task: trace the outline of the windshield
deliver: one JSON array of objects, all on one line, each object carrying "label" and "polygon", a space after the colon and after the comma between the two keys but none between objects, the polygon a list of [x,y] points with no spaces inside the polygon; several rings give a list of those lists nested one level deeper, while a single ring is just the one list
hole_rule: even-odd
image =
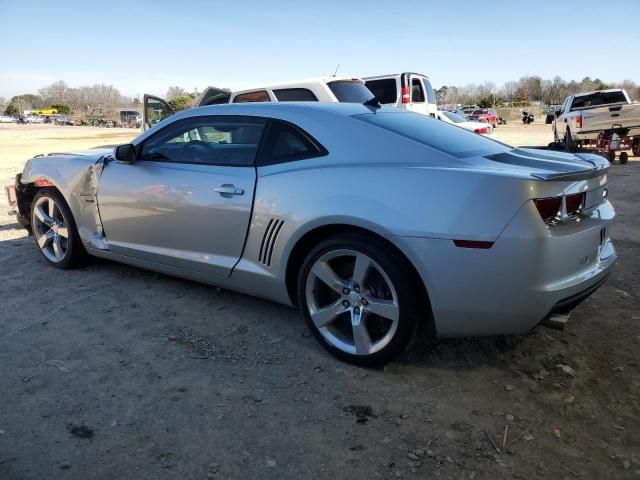
[{"label": "windshield", "polygon": [[622,91],[615,91],[611,92],[596,92],[590,95],[578,96],[574,98],[571,108],[571,110],[581,108],[618,103],[627,103],[627,99]]},{"label": "windshield", "polygon": [[444,112],[440,112],[443,114],[454,123],[460,123],[467,122],[467,120],[463,117],[455,113],[446,111],[442,111]]},{"label": "windshield", "polygon": [[358,81],[353,81],[348,80],[344,81],[337,81],[329,82],[328,85],[332,92],[336,97],[339,102],[354,103],[364,103],[374,97],[370,90],[362,83]]},{"label": "windshield", "polygon": [[453,156],[460,158],[475,156],[483,156],[508,151],[511,147],[466,130],[418,113],[403,111],[396,112],[385,112],[355,115],[353,118],[369,123]]},{"label": "windshield", "polygon": [[488,113],[487,109],[476,109],[478,110],[474,110],[473,112],[474,116],[476,114],[486,114]]}]

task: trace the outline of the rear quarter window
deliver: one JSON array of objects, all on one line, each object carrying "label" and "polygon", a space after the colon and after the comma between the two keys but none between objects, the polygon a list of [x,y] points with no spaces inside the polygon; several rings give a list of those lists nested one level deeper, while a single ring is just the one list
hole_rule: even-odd
[{"label": "rear quarter window", "polygon": [[271,102],[270,98],[267,91],[258,91],[245,93],[237,95],[233,100],[233,103],[238,103],[261,102]]},{"label": "rear quarter window", "polygon": [[318,101],[317,97],[311,90],[304,88],[292,88],[288,89],[276,89],[272,91],[276,97],[279,102],[289,101]]},{"label": "rear quarter window", "polygon": [[385,112],[355,115],[353,118],[387,130],[440,151],[459,158],[492,154],[507,151],[511,148],[506,145],[469,131],[424,115],[406,111]]},{"label": "rear quarter window", "polygon": [[352,103],[363,103],[373,98],[373,95],[369,89],[362,83],[358,81],[352,81],[346,80],[344,81],[337,81],[329,82],[328,86],[339,102]]}]

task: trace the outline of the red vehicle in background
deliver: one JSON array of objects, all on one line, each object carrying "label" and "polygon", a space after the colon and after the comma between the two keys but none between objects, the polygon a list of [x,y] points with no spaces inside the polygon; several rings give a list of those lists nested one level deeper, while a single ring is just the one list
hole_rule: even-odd
[{"label": "red vehicle in background", "polygon": [[467,117],[470,121],[474,121],[484,123],[489,123],[495,128],[498,123],[498,115],[496,110],[492,108],[484,108],[475,110],[469,115]]}]

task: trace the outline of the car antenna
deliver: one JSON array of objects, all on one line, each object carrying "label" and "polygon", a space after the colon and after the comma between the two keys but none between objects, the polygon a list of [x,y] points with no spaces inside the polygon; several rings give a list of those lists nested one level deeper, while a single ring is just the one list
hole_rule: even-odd
[{"label": "car antenna", "polygon": [[340,64],[338,63],[333,75],[332,76],[332,77],[336,77],[336,75],[340,67]]}]

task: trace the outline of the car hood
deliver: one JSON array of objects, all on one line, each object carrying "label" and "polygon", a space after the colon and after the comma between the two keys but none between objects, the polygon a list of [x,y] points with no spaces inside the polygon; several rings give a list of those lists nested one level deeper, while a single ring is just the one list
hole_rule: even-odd
[{"label": "car hood", "polygon": [[484,157],[498,168],[516,173],[525,173],[532,177],[544,180],[579,180],[596,177],[602,175],[608,171],[610,164],[604,157],[592,154],[574,154],[525,148],[516,148],[509,151],[488,155]]}]

